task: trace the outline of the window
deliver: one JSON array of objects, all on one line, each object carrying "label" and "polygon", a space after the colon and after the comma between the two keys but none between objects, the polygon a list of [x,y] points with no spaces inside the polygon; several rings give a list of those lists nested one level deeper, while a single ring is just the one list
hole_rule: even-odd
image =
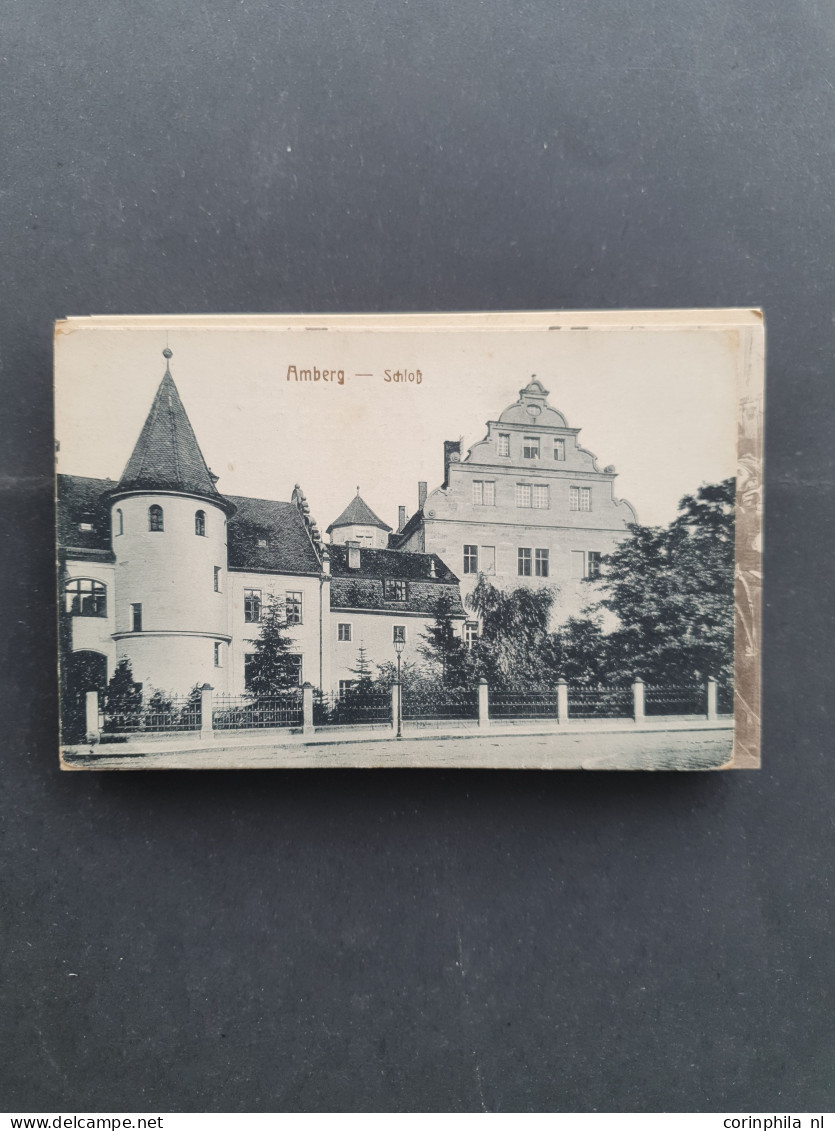
[{"label": "window", "polygon": [[135,603],[131,605],[131,623],[133,632],[142,632],[142,603]]},{"label": "window", "polygon": [[244,618],[246,623],[257,623],[261,621],[262,598],[262,593],[261,589],[249,588],[244,588]]},{"label": "window", "polygon": [[393,625],[393,634],[392,638],[394,643],[401,642],[405,643],[406,639],[406,628],[402,625]]},{"label": "window", "polygon": [[467,648],[471,648],[473,644],[478,638],[478,622],[467,621],[464,626],[464,640]]},{"label": "window", "polygon": [[107,617],[106,596],[106,588],[104,584],[94,580],[81,578],[68,581],[65,587],[65,604],[66,612],[72,615],[94,617]]},{"label": "window", "polygon": [[291,686],[300,686],[302,682],[303,659],[301,654],[288,654],[286,657],[287,666],[286,668],[288,681]]},{"label": "window", "polygon": [[204,510],[199,510],[195,512],[195,535],[200,536],[205,536],[206,532],[206,518]]},{"label": "window", "polygon": [[268,540],[262,536],[257,539],[257,544],[258,548],[265,549],[268,547]]},{"label": "window", "polygon": [[473,574],[478,572],[478,547],[474,545],[464,545],[463,552],[463,570],[465,574]]},{"label": "window", "polygon": [[547,509],[549,506],[549,489],[547,485],[539,484],[534,484],[532,490],[532,504],[534,509]]},{"label": "window", "polygon": [[591,488],[572,486],[570,489],[570,511],[588,512],[591,511]]},{"label": "window", "polygon": [[223,660],[222,643],[216,641],[214,644],[214,666],[219,668],[223,666]]},{"label": "window", "polygon": [[406,583],[404,580],[394,579],[395,580],[386,579],[384,582],[384,598],[388,601],[406,601]]},{"label": "window", "polygon": [[508,434],[499,433],[497,451],[499,456],[509,456],[510,452],[510,435]]},{"label": "window", "polygon": [[78,523],[79,527],[79,532],[93,532],[95,528],[93,523],[89,521],[82,521]]},{"label": "window", "polygon": [[480,548],[481,558],[481,564],[482,572],[489,574],[495,574],[495,546],[483,546]]},{"label": "window", "polygon": [[531,571],[532,556],[530,548],[518,548],[518,576],[531,576]]},{"label": "window", "polygon": [[163,510],[161,506],[157,505],[152,505],[149,509],[149,530],[152,532],[161,532],[164,530],[163,515]]},{"label": "window", "polygon": [[549,577],[549,551],[546,549],[538,549],[535,550],[535,575],[539,577]]},{"label": "window", "polygon": [[244,681],[245,689],[248,690],[251,688],[254,671],[254,666],[257,654],[255,653],[246,653],[244,656]]},{"label": "window", "polygon": [[221,567],[215,566],[213,576],[213,584],[214,592],[219,593],[222,591],[222,572]]},{"label": "window", "polygon": [[302,624],[302,607],[303,597],[301,592],[295,591],[288,591],[285,598],[286,610],[286,619],[288,625],[298,625]]},{"label": "window", "polygon": [[601,576],[601,552],[589,551],[587,554],[587,577],[592,580],[597,579]]},{"label": "window", "polygon": [[357,681],[349,679],[339,680],[339,694],[340,698],[344,698],[349,691],[356,685]]},{"label": "window", "polygon": [[495,481],[474,481],[472,485],[472,491],[473,503],[476,505],[495,506]]},{"label": "window", "polygon": [[116,534],[121,536],[124,532],[124,524],[123,513],[121,509],[116,509]]},{"label": "window", "polygon": [[540,455],[540,441],[538,437],[525,436],[523,442],[523,457],[526,459],[538,459]]},{"label": "window", "polygon": [[530,484],[522,484],[516,483],[516,506],[522,508],[530,508],[532,505],[532,488]]},{"label": "window", "polygon": [[352,625],[349,623],[338,623],[338,641],[343,642],[350,642],[352,639]]},{"label": "window", "polygon": [[554,440],[554,460],[561,462],[565,460],[565,439],[555,439]]}]

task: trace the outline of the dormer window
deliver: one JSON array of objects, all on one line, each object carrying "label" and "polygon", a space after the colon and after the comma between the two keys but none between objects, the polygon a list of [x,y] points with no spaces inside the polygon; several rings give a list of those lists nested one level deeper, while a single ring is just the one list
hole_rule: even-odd
[{"label": "dormer window", "polygon": [[406,581],[397,579],[386,579],[384,582],[384,596],[387,601],[406,601]]},{"label": "dormer window", "polygon": [[79,532],[93,532],[95,528],[93,523],[89,521],[81,521],[79,524]]},{"label": "dormer window", "polygon": [[263,537],[258,537],[257,544],[259,549],[264,549],[268,548],[268,540]]},{"label": "dormer window", "polygon": [[163,508],[156,504],[149,507],[149,531],[154,532],[163,532],[164,528]]},{"label": "dormer window", "polygon": [[205,536],[206,532],[206,516],[204,510],[199,510],[195,512],[195,535],[200,536]]}]

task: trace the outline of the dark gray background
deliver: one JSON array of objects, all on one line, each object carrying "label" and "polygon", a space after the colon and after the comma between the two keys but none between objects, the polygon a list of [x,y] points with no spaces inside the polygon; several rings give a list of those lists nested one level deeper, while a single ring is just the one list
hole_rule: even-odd
[{"label": "dark gray background", "polygon": [[[2,1107],[14,1110],[647,1111],[825,1109],[831,1102],[830,936],[833,475],[833,4],[806,0],[514,0],[235,0],[3,0],[2,326],[4,559],[3,912]],[[51,320],[91,312],[343,311],[751,305],[765,307],[769,335],[764,770],[726,775],[422,772],[60,774],[57,770],[51,505]]]}]

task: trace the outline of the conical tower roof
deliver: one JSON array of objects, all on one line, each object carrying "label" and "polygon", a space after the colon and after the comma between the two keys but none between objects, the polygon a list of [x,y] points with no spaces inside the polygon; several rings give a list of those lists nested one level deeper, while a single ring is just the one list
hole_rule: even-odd
[{"label": "conical tower roof", "polygon": [[[207,466],[167,364],[166,369],[141,432],[114,494],[132,491],[155,490],[171,491],[203,497],[227,505],[215,486],[215,480]],[[167,360],[172,354],[167,348],[163,353]]]},{"label": "conical tower roof", "polygon": [[380,519],[357,493],[337,519],[333,521],[327,529],[328,534],[336,528],[356,525],[367,526],[375,526],[389,533],[393,529]]}]

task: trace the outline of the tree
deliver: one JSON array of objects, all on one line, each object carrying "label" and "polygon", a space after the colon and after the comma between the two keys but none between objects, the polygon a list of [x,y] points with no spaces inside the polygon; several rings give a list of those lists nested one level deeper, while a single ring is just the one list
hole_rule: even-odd
[{"label": "tree", "polygon": [[365,690],[373,683],[372,667],[371,663],[368,659],[364,642],[360,642],[357,655],[356,666],[350,669],[351,673],[357,676],[356,685]]},{"label": "tree", "polygon": [[541,651],[543,668],[549,679],[562,678],[569,682],[590,685],[602,684],[618,678],[621,673],[613,671],[609,638],[604,632],[599,620],[592,617],[571,617],[544,641]]},{"label": "tree", "polygon": [[558,590],[552,586],[533,589],[523,585],[511,591],[500,590],[491,584],[484,575],[480,575],[474,590],[468,599],[469,607],[480,617],[480,637],[473,643],[472,660],[476,676],[484,676],[494,688],[524,681],[534,685],[542,680],[542,667],[550,634],[549,629],[552,609]]},{"label": "tree", "polygon": [[103,709],[105,718],[104,731],[115,732],[131,729],[137,725],[142,711],[142,684],[134,680],[131,664],[127,658],[122,658],[118,663],[104,693],[104,702]]},{"label": "tree", "polygon": [[439,672],[442,683],[447,686],[458,687],[466,683],[470,657],[465,643],[461,637],[456,634],[456,623],[454,617],[456,609],[451,597],[443,594],[434,604],[434,622],[420,638],[425,642],[419,646],[418,651],[434,670]]},{"label": "tree", "polygon": [[287,630],[286,610],[283,601],[271,595],[262,608],[261,630],[258,638],[254,643],[255,652],[251,663],[249,687],[249,692],[255,699],[271,697],[296,685],[296,669],[289,660],[290,652],[295,643]]},{"label": "tree", "polygon": [[735,480],[731,479],[704,487],[680,500],[678,517],[667,527],[630,526],[630,535],[606,558],[600,605],[616,615],[619,625],[609,636],[611,660],[624,674],[664,683],[686,682],[712,675],[730,686],[733,676],[733,638],[734,616],[733,584]]}]

